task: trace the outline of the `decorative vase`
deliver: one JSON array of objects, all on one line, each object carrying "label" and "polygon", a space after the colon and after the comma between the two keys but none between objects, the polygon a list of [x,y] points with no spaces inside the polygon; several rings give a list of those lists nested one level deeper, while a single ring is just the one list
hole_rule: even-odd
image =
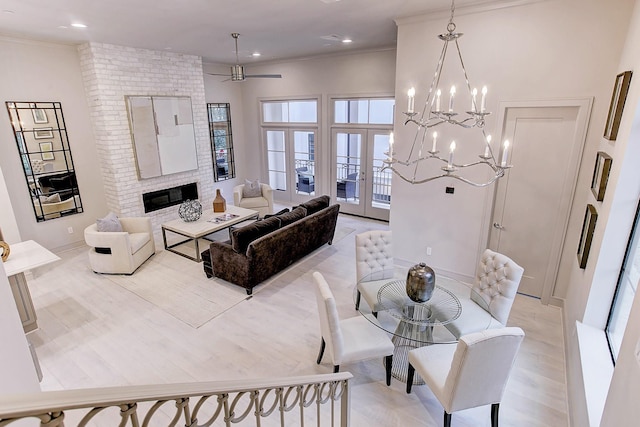
[{"label": "decorative vase", "polygon": [[213,211],[216,212],[225,212],[226,210],[226,201],[222,195],[220,189],[216,189],[216,196],[214,200],[213,201]]},{"label": "decorative vase", "polygon": [[202,207],[201,203],[197,200],[190,200],[188,199],[180,205],[178,212],[181,219],[186,222],[190,222],[197,221],[201,217],[202,213]]},{"label": "decorative vase", "polygon": [[406,291],[408,296],[412,301],[421,303],[429,300],[432,296],[435,286],[435,273],[432,268],[431,268],[424,263],[420,263],[410,268],[407,275],[406,284]]}]

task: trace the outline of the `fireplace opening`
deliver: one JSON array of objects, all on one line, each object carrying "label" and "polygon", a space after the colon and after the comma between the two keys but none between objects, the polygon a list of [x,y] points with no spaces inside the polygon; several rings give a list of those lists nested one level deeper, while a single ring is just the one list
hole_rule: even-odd
[{"label": "fireplace opening", "polygon": [[143,194],[143,201],[145,212],[146,213],[172,206],[180,204],[188,199],[193,200],[198,199],[197,182],[184,185],[156,191]]}]

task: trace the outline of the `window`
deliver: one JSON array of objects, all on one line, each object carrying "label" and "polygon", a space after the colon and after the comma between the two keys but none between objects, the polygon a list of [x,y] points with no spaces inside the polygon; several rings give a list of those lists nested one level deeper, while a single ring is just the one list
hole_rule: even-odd
[{"label": "window", "polygon": [[393,125],[393,119],[395,100],[392,98],[373,98],[371,99],[350,99],[336,100],[334,103],[334,124],[345,124],[349,123],[366,124],[376,124]]},{"label": "window", "polygon": [[263,119],[263,123],[317,123],[317,100],[300,100],[298,101],[268,101],[262,103]]},{"label": "window", "polygon": [[214,166],[214,179],[216,182],[233,178],[235,177],[235,169],[230,111],[230,103],[208,103],[207,106],[213,164]]},{"label": "window", "polygon": [[617,359],[625,330],[640,277],[640,233],[638,233],[638,225],[640,221],[640,203],[639,203],[636,214],[619,277],[617,286],[614,298],[606,328],[606,334],[614,364]]}]

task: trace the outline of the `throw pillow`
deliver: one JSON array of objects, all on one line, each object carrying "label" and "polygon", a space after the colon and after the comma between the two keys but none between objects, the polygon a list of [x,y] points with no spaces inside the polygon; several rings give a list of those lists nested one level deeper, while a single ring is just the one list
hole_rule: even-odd
[{"label": "throw pillow", "polygon": [[61,202],[61,199],[59,193],[54,193],[54,194],[47,196],[39,196],[40,203],[44,204],[48,204]]},{"label": "throw pillow", "polygon": [[253,181],[245,180],[245,184],[243,188],[243,198],[249,198],[262,197],[262,194],[260,182],[257,179]]},{"label": "throw pillow", "polygon": [[310,200],[300,205],[302,207],[306,208],[308,216],[319,211],[329,206],[330,199],[328,195],[324,195]]},{"label": "throw pillow", "polygon": [[123,230],[120,222],[116,215],[112,211],[104,217],[96,220],[97,230],[100,232],[122,232]]},{"label": "throw pillow", "polygon": [[233,250],[237,253],[245,253],[251,242],[276,230],[280,227],[280,220],[276,217],[272,217],[261,221],[257,221],[252,224],[246,226],[232,231],[231,236],[231,242]]},{"label": "throw pillow", "polygon": [[272,214],[268,214],[264,215],[263,219],[266,219],[272,217],[281,215],[285,213],[289,212],[289,210],[287,207],[276,213]]},{"label": "throw pillow", "polygon": [[297,207],[290,212],[284,213],[278,216],[281,222],[281,227],[283,227],[299,220],[305,217],[307,212],[305,208],[301,207]]}]

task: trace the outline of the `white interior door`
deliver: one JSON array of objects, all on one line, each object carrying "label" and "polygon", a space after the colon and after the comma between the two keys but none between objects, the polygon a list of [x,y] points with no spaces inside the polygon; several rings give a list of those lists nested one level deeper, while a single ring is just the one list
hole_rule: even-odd
[{"label": "white interior door", "polygon": [[337,202],[341,204],[341,211],[347,213],[388,221],[391,199],[391,172],[381,170],[389,147],[389,132],[384,130],[346,129],[334,129],[332,133],[334,160],[332,174],[335,178],[336,183],[333,192]]},{"label": "white interior door", "polygon": [[520,293],[542,298],[544,303],[548,302],[554,287],[571,205],[592,100],[576,100],[563,102],[520,105],[503,105],[502,140],[509,139],[512,143],[509,163],[513,165],[504,178],[498,181],[494,203],[489,236],[489,247],[510,257],[524,268],[524,274],[519,289]]}]

